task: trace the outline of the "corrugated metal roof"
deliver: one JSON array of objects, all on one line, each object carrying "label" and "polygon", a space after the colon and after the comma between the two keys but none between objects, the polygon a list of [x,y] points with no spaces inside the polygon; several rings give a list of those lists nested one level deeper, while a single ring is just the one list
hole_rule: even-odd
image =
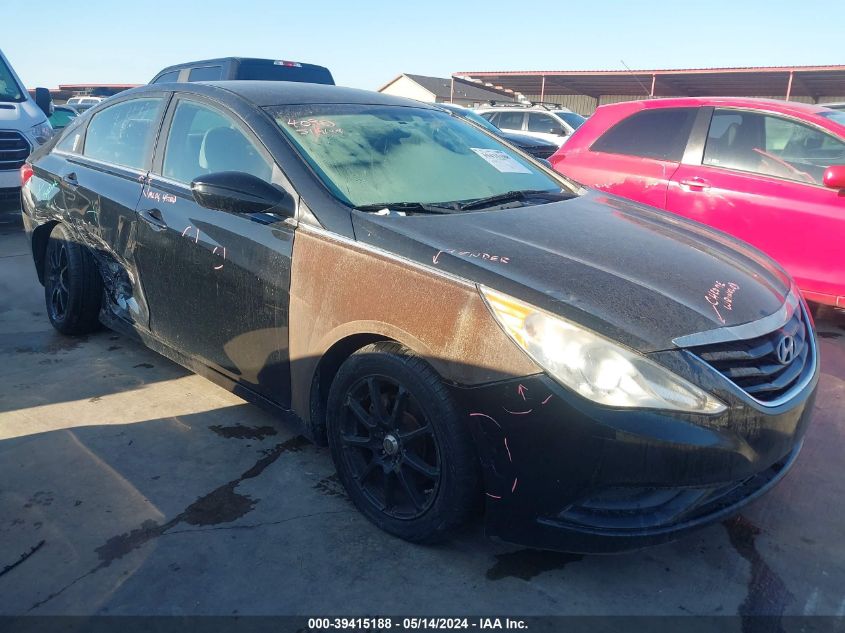
[{"label": "corrugated metal roof", "polygon": [[461,77],[484,83],[491,83],[524,94],[584,94],[597,98],[605,94],[626,95],[681,96],[742,96],[779,95],[806,96],[814,98],[845,95],[845,65],[813,66],[751,67],[646,70],[508,71],[479,71],[455,73],[455,77]]}]

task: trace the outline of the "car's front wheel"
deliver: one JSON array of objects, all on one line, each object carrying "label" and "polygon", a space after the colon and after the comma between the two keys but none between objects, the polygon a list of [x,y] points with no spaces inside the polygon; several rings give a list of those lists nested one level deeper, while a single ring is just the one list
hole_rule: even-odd
[{"label": "car's front wheel", "polygon": [[343,363],[331,386],[327,406],[327,430],[332,456],[340,478],[353,502],[364,515],[379,527],[404,539],[415,542],[434,542],[448,537],[452,531],[466,521],[477,504],[479,492],[479,469],[468,429],[461,419],[454,401],[437,374],[428,363],[397,343],[379,342],[359,350]]},{"label": "car's front wheel", "polygon": [[63,334],[74,335],[89,333],[99,328],[98,318],[102,297],[102,280],[93,257],[89,250],[74,240],[65,226],[58,224],[53,228],[48,240],[44,264],[44,277],[45,297],[48,316],[53,327]]}]

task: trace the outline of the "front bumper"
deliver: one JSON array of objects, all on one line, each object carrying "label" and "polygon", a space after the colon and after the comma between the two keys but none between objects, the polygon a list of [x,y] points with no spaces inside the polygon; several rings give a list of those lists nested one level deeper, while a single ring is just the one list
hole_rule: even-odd
[{"label": "front bumper", "polygon": [[780,407],[764,407],[713,373],[713,384],[703,385],[729,406],[725,412],[714,416],[650,410],[621,410],[598,406],[572,393],[544,374],[476,388],[453,388],[454,394],[465,407],[482,465],[486,497],[485,527],[488,535],[512,543],[573,552],[613,552],[634,549],[674,539],[691,530],[726,517],[776,484],[788,471],[798,455],[813,406],[819,374],[816,365],[811,382]]}]

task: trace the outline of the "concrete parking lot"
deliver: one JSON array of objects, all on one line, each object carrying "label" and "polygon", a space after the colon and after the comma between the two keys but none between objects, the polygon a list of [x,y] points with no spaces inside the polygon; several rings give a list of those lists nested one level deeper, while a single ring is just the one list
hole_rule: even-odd
[{"label": "concrete parking lot", "polygon": [[813,423],[797,466],[777,488],[733,519],[671,544],[625,555],[583,556],[536,551],[487,541],[476,524],[458,539],[436,547],[413,546],[379,531],[353,509],[336,478],[328,451],[298,437],[294,423],[278,419],[117,334],[105,331],[80,339],[62,337],[51,329],[24,235],[13,214],[0,221],[0,615],[37,614],[510,614],[786,615],[845,614],[845,421],[845,316],[825,311],[819,323],[823,374]]}]

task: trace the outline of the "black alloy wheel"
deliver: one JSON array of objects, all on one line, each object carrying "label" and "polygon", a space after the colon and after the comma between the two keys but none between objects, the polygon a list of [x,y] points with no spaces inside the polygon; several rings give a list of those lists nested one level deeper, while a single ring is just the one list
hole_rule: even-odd
[{"label": "black alloy wheel", "polygon": [[413,542],[432,542],[445,539],[480,507],[480,468],[466,421],[460,415],[451,395],[434,369],[422,358],[395,342],[379,342],[367,346],[352,354],[341,366],[331,385],[326,410],[327,432],[333,459],[340,479],[354,504],[371,521],[386,531]]},{"label": "black alloy wheel", "polygon": [[64,334],[73,335],[90,333],[100,328],[99,313],[102,300],[103,288],[102,279],[93,256],[87,248],[78,243],[63,224],[57,224],[52,230],[48,240],[43,265],[43,275],[45,291],[45,300],[48,317],[54,328]]},{"label": "black alloy wheel", "polygon": [[48,251],[48,268],[46,272],[46,283],[50,289],[47,306],[50,313],[51,320],[62,321],[66,319],[69,306],[69,287],[68,257],[65,242],[61,241]]},{"label": "black alloy wheel", "polygon": [[393,378],[375,375],[361,378],[348,390],[342,413],[340,440],[343,445],[343,456],[361,491],[376,507],[389,516],[399,519],[414,519],[425,513],[432,503],[437,493],[441,478],[440,457],[432,425],[414,397]]}]

